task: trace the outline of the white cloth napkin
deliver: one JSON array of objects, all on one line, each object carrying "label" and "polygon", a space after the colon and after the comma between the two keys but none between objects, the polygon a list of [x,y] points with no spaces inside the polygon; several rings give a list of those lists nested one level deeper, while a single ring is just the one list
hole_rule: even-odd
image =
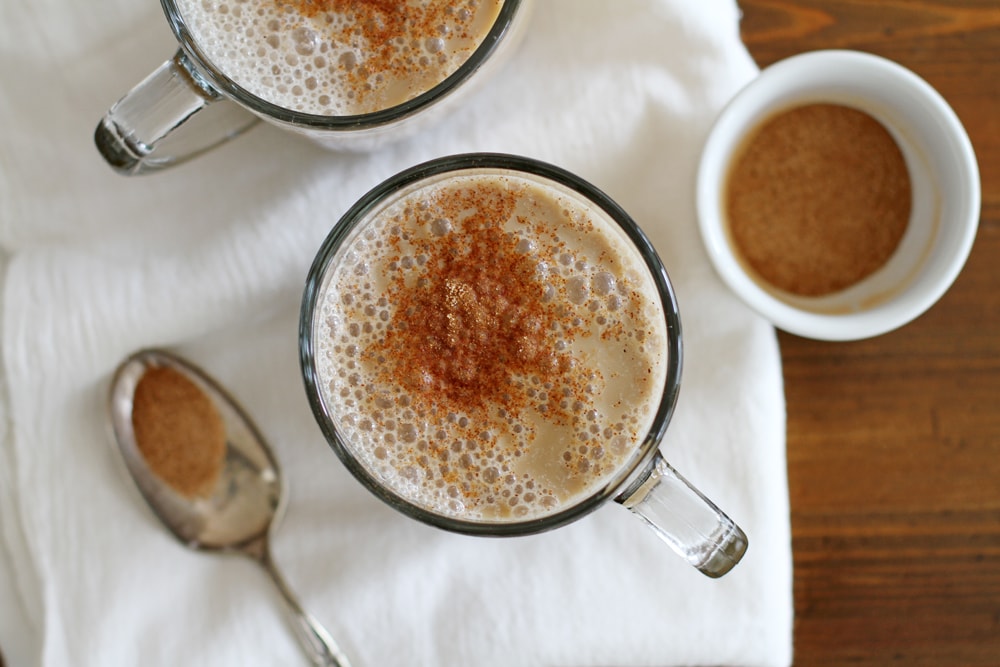
[{"label": "white cloth napkin", "polygon": [[[697,154],[716,112],[756,71],[738,36],[738,11],[733,0],[539,0],[526,43],[498,76],[450,118],[423,135],[371,155],[337,155],[267,126],[171,172],[129,180],[111,173],[92,146],[92,129],[109,104],[174,51],[174,43],[156,3],[127,0],[25,0],[3,3],[0,31],[0,244],[5,249],[2,312],[3,402],[0,408],[0,559],[12,579],[0,646],[18,666],[304,665],[267,578],[250,560],[190,552],[166,534],[121,471],[104,422],[109,375],[122,358],[139,347],[166,346],[197,362],[232,390],[254,416],[281,460],[290,489],[288,510],[274,537],[275,559],[308,608],[342,644],[357,666],[787,665],[791,662],[792,592],[782,384],[775,332],[724,289],[711,270],[696,231],[693,192]],[[668,459],[747,530],[751,545],[744,562],[722,580],[709,580],[673,555],[641,522],[614,503],[557,532],[516,539],[470,538],[426,527],[381,504],[351,477],[326,445],[307,407],[297,362],[297,310],[308,265],[331,226],[355,199],[387,176],[425,159],[471,149],[521,153],[559,164],[604,188],[647,229],[676,283],[685,331],[685,374],[677,413],[663,447]]]}]

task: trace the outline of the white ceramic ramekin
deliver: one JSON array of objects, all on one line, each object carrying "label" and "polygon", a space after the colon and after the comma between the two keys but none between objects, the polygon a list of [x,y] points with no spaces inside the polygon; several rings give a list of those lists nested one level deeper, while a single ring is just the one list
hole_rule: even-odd
[{"label": "white ceramic ramekin", "polygon": [[[910,70],[883,58],[859,52],[835,50],[804,53],[772,65],[741,90],[720,113],[704,147],[699,166],[696,197],[700,229],[710,259],[723,281],[743,300],[779,328],[801,336],[825,340],[855,340],[874,336],[896,329],[924,313],[947,291],[964,265],[974,241],[980,213],[980,183],[977,163],[970,140],[955,113],[937,91]],[[724,214],[724,188],[731,158],[751,130],[768,117],[783,110],[809,103],[843,104],[863,111],[880,121],[898,142],[910,172],[913,196],[910,224],[896,252],[879,271],[844,291],[822,297],[803,297],[784,293],[749,275],[730,246]]]}]

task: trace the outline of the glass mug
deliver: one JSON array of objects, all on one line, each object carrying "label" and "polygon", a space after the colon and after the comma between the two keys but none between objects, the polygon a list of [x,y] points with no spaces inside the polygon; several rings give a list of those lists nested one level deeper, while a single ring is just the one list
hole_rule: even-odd
[{"label": "glass mug", "polygon": [[[296,110],[259,96],[237,81],[209,54],[210,50],[195,37],[195,27],[177,6],[184,0],[161,0],[164,13],[180,45],[178,52],[114,104],[98,124],[94,138],[98,150],[113,169],[125,175],[149,173],[183,162],[241,134],[260,120],[303,135],[332,150],[365,151],[409,135],[444,114],[458,98],[502,63],[523,36],[533,0],[497,0],[498,10],[491,23],[474,28],[482,30],[471,43],[461,42],[450,56],[458,59],[437,74],[426,74],[418,87],[362,111],[326,109],[319,113]],[[293,18],[293,25],[279,27],[275,18],[274,32],[263,39],[264,24],[248,29],[259,42],[233,45],[229,58],[240,48],[241,66],[275,61],[279,46],[289,50],[273,65],[275,76],[286,63],[298,79],[289,85],[316,89],[316,78],[307,74],[320,71],[365,72],[372,78],[383,74],[361,69],[384,67],[387,78],[398,64],[386,51],[396,41],[387,39],[384,32],[364,35],[366,41],[339,45],[334,37],[323,43],[324,29],[310,0],[288,0],[285,4],[264,0],[268,7]],[[433,0],[412,48],[422,54],[422,64],[448,53],[449,25],[438,21],[455,21],[456,12],[467,11],[461,20],[475,22],[474,9],[463,10],[455,3]],[[367,25],[392,26],[404,16],[374,3],[360,3],[359,24],[371,12]],[[250,15],[250,7],[263,6],[259,0],[205,0],[202,5],[225,9],[225,15]],[[365,81],[355,80],[344,94],[358,100],[367,88]],[[469,7],[495,6],[489,2],[478,2]],[[444,38],[430,36],[434,30]],[[301,5],[299,14],[291,7]]]},{"label": "glass mug", "polygon": [[444,529],[472,535],[508,536],[535,533],[573,522],[612,498],[634,512],[680,555],[709,577],[723,576],[740,560],[748,544],[744,532],[663,460],[658,448],[676,405],[682,364],[681,328],[675,296],[664,267],[644,233],[620,207],[592,185],[555,166],[512,155],[470,154],[436,159],[401,172],[364,195],[332,229],[310,268],[302,302],[299,335],[301,365],[310,406],[326,439],[347,468],[370,492],[409,516]]}]

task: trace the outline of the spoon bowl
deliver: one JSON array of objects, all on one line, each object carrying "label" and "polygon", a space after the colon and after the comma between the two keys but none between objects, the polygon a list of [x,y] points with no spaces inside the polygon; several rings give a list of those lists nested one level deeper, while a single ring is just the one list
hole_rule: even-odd
[{"label": "spoon bowl", "polygon": [[[190,548],[214,551],[236,551],[265,535],[284,509],[283,483],[277,461],[252,422],[226,391],[200,370],[172,355],[157,350],[148,350],[133,355],[120,366],[113,379],[110,400],[111,424],[125,463],[140,492],[153,511],[173,534]],[[207,498],[188,498],[176,492],[151,470],[137,444],[132,421],[132,402],[137,383],[150,367],[169,367],[181,373],[195,384],[212,402],[223,421],[227,440],[224,465],[212,495]]]},{"label": "spoon bowl", "polygon": [[[323,627],[301,607],[275,566],[270,553],[270,534],[285,506],[284,486],[278,462],[253,422],[229,393],[203,371],[179,357],[161,350],[144,350],[131,355],[117,369],[112,380],[109,401],[110,426],[126,467],[142,496],[152,511],[178,540],[190,548],[204,551],[239,553],[259,562],[276,585],[289,612],[293,630],[313,664],[337,667],[350,667],[347,659]],[[151,469],[138,446],[132,419],[135,390],[142,376],[151,368],[169,368],[185,376],[208,398],[223,422],[226,441],[223,467],[211,493],[205,497],[188,497],[177,492]]]}]

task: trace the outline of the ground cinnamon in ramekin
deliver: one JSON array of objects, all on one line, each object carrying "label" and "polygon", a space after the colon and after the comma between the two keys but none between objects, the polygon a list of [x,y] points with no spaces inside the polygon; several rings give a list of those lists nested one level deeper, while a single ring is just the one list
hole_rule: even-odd
[{"label": "ground cinnamon in ramekin", "polygon": [[223,420],[208,396],[192,381],[177,370],[167,367],[149,367],[139,380],[133,396],[132,422],[137,446],[152,472],[180,494],[189,497],[205,497],[211,495],[222,469],[226,448],[226,435]]},{"label": "ground cinnamon in ramekin", "polygon": [[896,141],[879,122],[867,114],[844,105],[812,104],[791,109],[768,119],[751,135],[731,166],[725,193],[725,207],[731,239],[742,258],[760,277],[776,288],[801,296],[822,296],[845,289],[869,276],[886,263],[899,244],[908,224],[911,206],[911,185],[907,167]]}]

